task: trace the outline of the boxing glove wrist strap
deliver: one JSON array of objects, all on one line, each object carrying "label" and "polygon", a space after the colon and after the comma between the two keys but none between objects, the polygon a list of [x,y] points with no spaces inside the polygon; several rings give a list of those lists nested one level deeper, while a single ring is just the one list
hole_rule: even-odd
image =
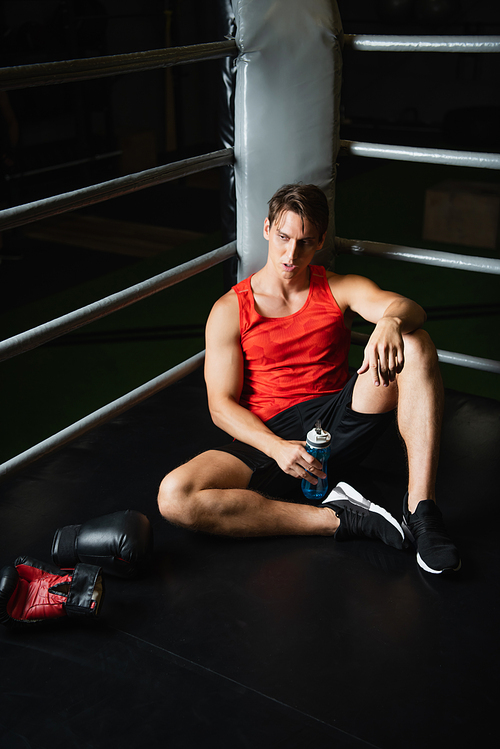
[{"label": "boxing glove wrist strap", "polygon": [[52,558],[57,561],[58,566],[62,568],[73,567],[78,560],[76,552],[76,543],[81,524],[77,525],[69,525],[57,530],[54,536],[52,546]]},{"label": "boxing glove wrist strap", "polygon": [[103,590],[102,585],[101,568],[97,566],[83,563],[78,563],[74,569],[71,584],[65,605],[65,609],[68,616],[94,615],[98,612]]}]

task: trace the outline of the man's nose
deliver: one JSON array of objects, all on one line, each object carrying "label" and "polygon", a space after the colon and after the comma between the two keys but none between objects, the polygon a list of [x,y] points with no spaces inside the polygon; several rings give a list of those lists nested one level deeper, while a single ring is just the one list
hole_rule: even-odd
[{"label": "man's nose", "polygon": [[290,239],[287,244],[286,253],[287,260],[291,261],[295,258],[296,254],[297,246],[297,244],[295,240]]}]

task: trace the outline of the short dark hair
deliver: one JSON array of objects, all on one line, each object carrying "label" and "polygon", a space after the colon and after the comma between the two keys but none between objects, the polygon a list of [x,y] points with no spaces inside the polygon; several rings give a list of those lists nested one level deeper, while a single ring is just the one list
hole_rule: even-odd
[{"label": "short dark hair", "polygon": [[300,216],[304,226],[304,220],[308,220],[317,229],[320,240],[327,231],[329,220],[329,209],[326,197],[322,190],[313,184],[305,184],[297,183],[282,186],[272,197],[269,202],[268,220],[270,225],[279,220],[285,211],[291,211]]}]

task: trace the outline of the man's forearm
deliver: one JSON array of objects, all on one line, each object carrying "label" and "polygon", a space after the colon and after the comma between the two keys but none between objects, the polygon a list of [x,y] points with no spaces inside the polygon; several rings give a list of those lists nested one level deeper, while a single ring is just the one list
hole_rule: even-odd
[{"label": "man's forearm", "polygon": [[401,296],[389,304],[378,321],[365,348],[363,361],[361,367],[357,370],[360,375],[370,370],[372,373],[374,386],[378,386],[381,381],[386,387],[402,371],[404,364],[404,335],[410,334],[422,326],[426,318],[424,310],[416,303]]},{"label": "man's forearm", "polygon": [[254,447],[274,459],[275,449],[281,441],[256,415],[240,405],[233,398],[228,398],[221,402],[214,404],[209,401],[210,412],[215,425],[236,439]]},{"label": "man's forearm", "polygon": [[412,300],[404,298],[401,298],[394,301],[388,306],[379,322],[381,322],[388,318],[392,318],[396,320],[399,326],[400,332],[403,334],[409,333],[421,327],[426,321],[426,314],[422,307]]}]

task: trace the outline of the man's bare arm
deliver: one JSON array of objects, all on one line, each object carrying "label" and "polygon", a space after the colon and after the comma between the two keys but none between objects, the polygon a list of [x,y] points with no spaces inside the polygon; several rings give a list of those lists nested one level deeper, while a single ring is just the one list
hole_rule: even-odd
[{"label": "man's bare arm", "polygon": [[392,292],[383,291],[373,282],[368,279],[355,275],[331,278],[332,290],[342,308],[351,310],[370,322],[375,323],[375,328],[365,348],[363,361],[358,371],[359,375],[370,370],[372,372],[374,385],[388,385],[404,367],[404,346],[403,335],[413,332],[422,326],[426,319],[426,314],[422,307],[412,300]]},{"label": "man's bare arm", "polygon": [[207,321],[206,334],[206,346],[205,375],[210,413],[215,424],[233,437],[260,450],[276,461],[284,472],[302,479],[304,471],[315,470],[316,475],[323,476],[320,463],[305,450],[304,442],[287,441],[278,437],[255,415],[238,403],[243,385],[243,357],[240,341],[239,314],[237,296],[232,290],[222,297],[214,306]]}]

